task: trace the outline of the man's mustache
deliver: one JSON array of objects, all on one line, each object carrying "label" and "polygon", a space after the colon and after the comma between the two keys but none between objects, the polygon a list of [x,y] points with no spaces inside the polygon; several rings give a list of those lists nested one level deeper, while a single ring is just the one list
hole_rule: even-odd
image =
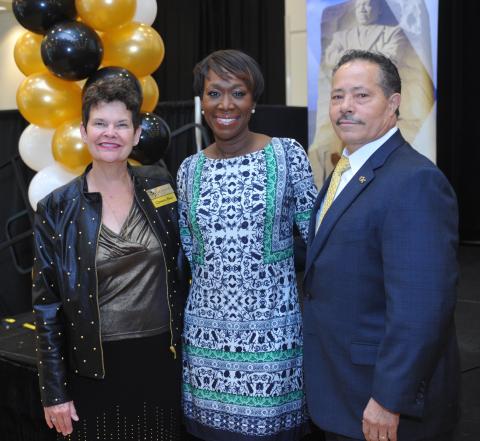
[{"label": "man's mustache", "polygon": [[343,115],[336,120],[336,124],[337,126],[346,121],[355,123],[356,124],[364,125],[366,124],[362,121],[357,119],[350,115],[346,114],[344,115]]}]

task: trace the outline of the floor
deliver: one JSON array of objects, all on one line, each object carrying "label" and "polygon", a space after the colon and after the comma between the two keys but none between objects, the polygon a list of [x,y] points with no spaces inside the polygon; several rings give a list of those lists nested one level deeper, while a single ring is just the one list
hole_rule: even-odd
[{"label": "floor", "polygon": [[462,246],[459,253],[460,273],[456,319],[461,358],[462,374],[462,416],[455,441],[480,441],[480,246]]}]

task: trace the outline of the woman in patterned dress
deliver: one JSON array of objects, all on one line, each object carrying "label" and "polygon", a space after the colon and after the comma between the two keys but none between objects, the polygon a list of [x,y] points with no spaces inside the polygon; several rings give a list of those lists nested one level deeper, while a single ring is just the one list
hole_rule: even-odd
[{"label": "woman in patterned dress", "polygon": [[305,432],[307,420],[303,387],[302,354],[302,328],[293,260],[293,226],[295,221],[305,241],[311,210],[316,194],[310,167],[304,149],[294,139],[274,138],[249,131],[249,121],[263,88],[263,78],[257,63],[244,53],[233,49],[213,52],[194,68],[194,90],[201,98],[204,117],[214,134],[215,142],[201,152],[186,159],[178,171],[179,219],[183,246],[192,267],[192,281],[185,314],[183,376],[183,406],[188,431],[196,437],[209,441],[281,441],[299,440]]}]

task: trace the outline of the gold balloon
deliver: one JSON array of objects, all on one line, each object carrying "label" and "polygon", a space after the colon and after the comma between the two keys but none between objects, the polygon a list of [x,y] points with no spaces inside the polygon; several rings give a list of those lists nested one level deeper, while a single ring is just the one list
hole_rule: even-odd
[{"label": "gold balloon", "polygon": [[76,0],[75,3],[78,14],[83,22],[97,30],[103,31],[120,26],[132,20],[136,10],[136,0]]},{"label": "gold balloon", "polygon": [[139,79],[142,88],[143,100],[141,108],[141,112],[153,112],[156,107],[158,103],[159,97],[159,91],[158,86],[155,80],[152,76],[147,76]]},{"label": "gold balloon", "polygon": [[61,124],[55,131],[52,141],[52,151],[54,159],[71,171],[76,171],[83,168],[90,163],[92,159],[87,146],[82,139],[80,129],[81,120],[79,118],[73,120],[67,121]]},{"label": "gold balloon", "polygon": [[141,165],[143,164],[138,161],[134,159],[130,158],[127,159],[127,160],[130,165],[135,167],[138,166],[143,166]]},{"label": "gold balloon", "polygon": [[62,80],[49,73],[37,73],[29,76],[22,82],[17,91],[16,98],[18,108],[22,115],[26,119],[31,123],[46,128],[55,128],[63,122],[80,116],[81,112],[81,89],[76,83]]},{"label": "gold balloon", "polygon": [[147,25],[135,22],[131,22],[125,25],[109,31],[102,36],[104,47],[104,57],[102,63],[103,66],[118,66],[123,67],[129,70],[138,77],[143,77],[149,75],[157,69],[163,60],[164,54],[164,44],[162,39],[158,32],[151,27]]},{"label": "gold balloon", "polygon": [[42,60],[41,55],[41,49],[40,49],[43,36],[27,31],[20,36],[15,43],[14,52],[14,59],[19,70],[26,76],[39,72],[46,72],[47,69]]}]

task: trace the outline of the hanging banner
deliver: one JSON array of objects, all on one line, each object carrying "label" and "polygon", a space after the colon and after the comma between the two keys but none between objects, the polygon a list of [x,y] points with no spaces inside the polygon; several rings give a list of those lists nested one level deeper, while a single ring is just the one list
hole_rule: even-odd
[{"label": "hanging banner", "polygon": [[308,66],[309,155],[317,185],[321,185],[339,159],[343,146],[334,132],[329,119],[328,112],[332,69],[345,51],[351,49],[361,49],[383,53],[392,59],[399,69],[402,82],[402,98],[398,125],[404,137],[420,152],[435,162],[436,158],[436,93],[438,0],[307,0]]}]

